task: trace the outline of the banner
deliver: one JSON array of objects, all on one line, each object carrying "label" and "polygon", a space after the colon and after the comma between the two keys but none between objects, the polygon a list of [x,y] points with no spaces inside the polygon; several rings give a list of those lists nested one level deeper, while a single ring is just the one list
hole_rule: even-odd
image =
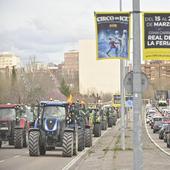
[{"label": "banner", "polygon": [[155,12],[153,13],[143,13],[143,52],[144,60],[170,60],[170,13],[159,13]]},{"label": "banner", "polygon": [[96,40],[97,52],[97,59],[108,59],[112,58],[117,59],[129,59],[129,49],[130,25],[130,14],[128,13],[123,12],[115,13],[104,13],[99,12],[95,13],[96,32],[97,42]]}]

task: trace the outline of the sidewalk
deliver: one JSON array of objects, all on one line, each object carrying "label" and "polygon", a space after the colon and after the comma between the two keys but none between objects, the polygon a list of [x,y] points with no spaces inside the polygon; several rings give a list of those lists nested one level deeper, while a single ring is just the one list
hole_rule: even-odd
[{"label": "sidewalk", "polygon": [[[128,120],[128,125],[126,129],[126,137],[125,135],[126,143],[126,150],[122,151],[120,146],[120,122],[117,126],[110,129],[108,131],[90,151],[84,159],[80,161],[79,165],[74,169],[79,170],[132,170],[133,168],[133,150],[132,135],[133,133],[132,128],[132,124],[133,124],[132,120]],[[157,170],[155,169],[165,170],[170,169],[170,157],[169,157],[156,148],[156,146],[152,143],[151,142],[146,133],[145,128],[143,125],[143,153],[144,151],[143,158],[143,169],[146,170]]]}]

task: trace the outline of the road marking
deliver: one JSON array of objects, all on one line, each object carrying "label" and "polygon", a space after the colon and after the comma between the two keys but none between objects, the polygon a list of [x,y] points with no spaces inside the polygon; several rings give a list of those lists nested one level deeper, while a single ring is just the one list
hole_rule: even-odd
[{"label": "road marking", "polygon": [[16,155],[12,158],[16,158],[20,157],[20,155]]},{"label": "road marking", "polygon": [[145,124],[145,128],[148,136],[152,143],[159,149],[167,155],[170,156],[170,153],[166,151],[161,147],[159,146],[161,145],[159,145],[154,141],[149,133],[146,123],[146,116],[144,116],[145,118],[144,117]]},{"label": "road marking", "polygon": [[[81,153],[77,155],[79,156],[77,156],[72,160],[64,167],[63,166],[62,170],[68,170],[78,161],[90,150],[94,145],[95,147],[95,145],[102,136],[105,136],[103,135],[109,131],[108,130],[110,130],[113,128],[108,128],[108,129],[107,131],[103,131],[105,132],[98,138],[93,141],[93,143],[92,147],[88,148],[86,148],[81,152],[79,152]],[[118,120],[117,123],[118,124],[120,120]]]},{"label": "road marking", "polygon": [[5,160],[0,160],[0,164],[1,163],[5,162]]}]

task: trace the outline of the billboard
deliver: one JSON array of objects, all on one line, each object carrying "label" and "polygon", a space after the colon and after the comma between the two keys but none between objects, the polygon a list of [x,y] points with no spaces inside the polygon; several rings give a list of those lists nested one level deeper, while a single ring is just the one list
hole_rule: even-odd
[{"label": "billboard", "polygon": [[119,12],[115,13],[107,12],[106,13],[102,12],[97,12],[95,13],[96,33],[97,40],[96,43],[97,55],[97,59],[129,59],[129,54],[130,56],[129,49],[129,44],[130,30],[130,14],[126,12]]},{"label": "billboard", "polygon": [[147,12],[149,13],[143,13],[143,52],[144,60],[170,60],[170,17],[170,13],[161,13],[157,12],[151,13]]}]

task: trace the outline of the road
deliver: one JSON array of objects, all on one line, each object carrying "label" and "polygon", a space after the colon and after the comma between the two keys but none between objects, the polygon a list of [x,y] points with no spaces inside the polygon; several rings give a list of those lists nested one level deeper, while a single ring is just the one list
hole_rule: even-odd
[{"label": "road", "polygon": [[75,157],[69,158],[63,158],[61,155],[61,151],[47,151],[47,152],[46,156],[34,157],[30,157],[28,152],[28,148],[24,149],[15,149],[12,147],[5,147],[3,145],[0,151],[0,170],[31,170],[29,169],[35,170],[33,169],[40,170],[58,170],[62,169],[62,167],[69,163]]},{"label": "road", "polygon": [[157,133],[153,133],[153,129],[151,129],[149,125],[146,125],[148,132],[153,141],[162,149],[170,155],[170,148],[167,148],[167,144],[163,141],[165,140],[160,140],[159,137],[158,131]]},{"label": "road", "polygon": [[[65,167],[72,161],[76,158],[78,157],[74,156],[71,158],[67,157],[67,158],[62,157],[62,152],[60,151],[47,151],[45,156],[34,157],[30,157],[29,155],[28,148],[20,149],[16,149],[12,146],[10,146],[7,144],[3,144],[1,149],[0,150],[0,170],[35,170],[33,169],[40,170],[61,170]],[[95,143],[97,142],[99,138],[94,138],[93,136],[93,143]],[[78,152],[79,157],[82,153],[83,152]],[[106,131],[102,131],[102,136],[105,132],[106,134]],[[86,150],[88,150],[87,147]]]}]

